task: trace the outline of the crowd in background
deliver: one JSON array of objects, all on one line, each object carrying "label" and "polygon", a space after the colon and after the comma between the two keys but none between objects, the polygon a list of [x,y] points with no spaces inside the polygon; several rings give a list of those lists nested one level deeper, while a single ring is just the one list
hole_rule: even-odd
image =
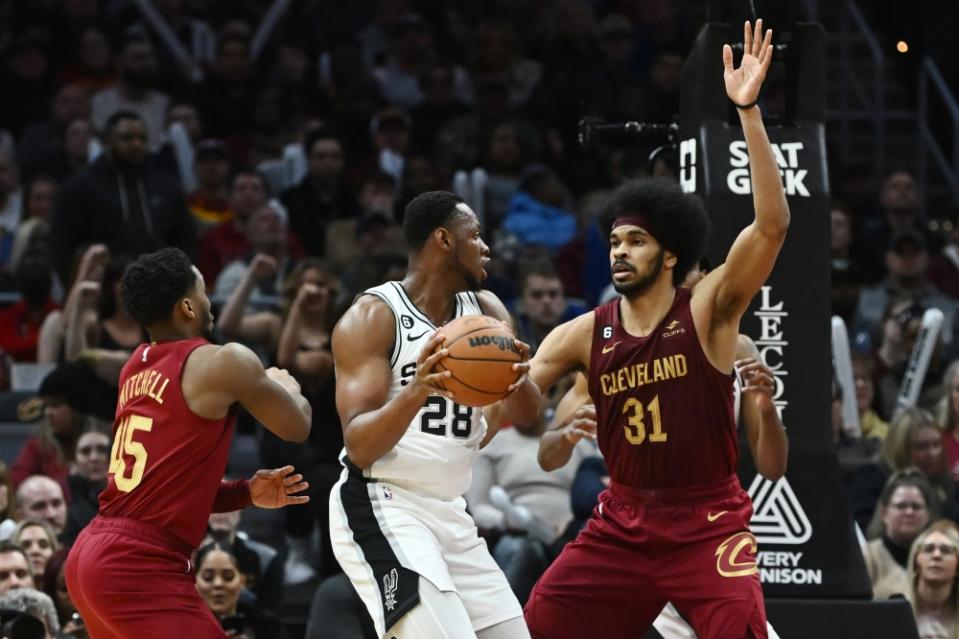
[{"label": "crowd in background", "polygon": [[[145,334],[124,311],[118,282],[131,258],[167,246],[179,246],[194,258],[214,303],[217,340],[238,340],[297,377],[314,408],[309,442],[290,446],[242,415],[239,434],[256,442],[257,463],[270,468],[292,463],[311,482],[311,504],[286,509],[273,534],[256,537],[242,527],[239,513],[211,515],[208,541],[195,558],[197,587],[218,617],[247,636],[280,636],[279,615],[293,635],[303,631],[283,603],[290,588],[306,586],[313,600],[309,637],[361,636],[372,631],[329,549],[326,498],[340,471],[341,430],[335,407],[330,334],[339,315],[359,292],[405,273],[401,228],[404,205],[423,190],[452,189],[465,198],[479,215],[493,258],[486,283],[511,309],[518,336],[535,348],[553,327],[597,305],[610,282],[607,249],[594,220],[606,195],[626,178],[676,174],[674,155],[649,163],[645,144],[579,147],[576,123],[583,115],[668,124],[679,111],[680,73],[702,14],[680,2],[652,1],[418,2],[414,0],[297,1],[275,16],[265,0],[34,0],[0,5],[0,295],[0,389],[32,391],[15,418],[36,423],[36,432],[0,473],[0,595],[29,589],[50,636],[85,636],[63,583],[62,566],[70,543],[94,515],[111,456],[111,429],[120,367]],[[954,339],[959,295],[959,227],[954,210],[921,215],[919,188],[908,166],[881,177],[833,158],[831,241],[833,313],[845,319],[852,343],[855,389],[834,386],[833,434],[853,515],[869,540],[864,549],[877,597],[906,593],[926,626],[955,627],[957,531],[938,517],[959,522],[959,340]],[[584,442],[566,469],[546,475],[535,462],[540,426],[503,431],[481,455],[468,499],[473,515],[520,599],[586,517],[608,478],[593,446]],[[916,409],[895,412],[895,399],[923,314],[930,307],[947,317]],[[941,572],[926,567],[951,558],[951,618],[931,603]],[[844,393],[855,393],[862,427],[857,437],[844,427],[839,407]]]}]

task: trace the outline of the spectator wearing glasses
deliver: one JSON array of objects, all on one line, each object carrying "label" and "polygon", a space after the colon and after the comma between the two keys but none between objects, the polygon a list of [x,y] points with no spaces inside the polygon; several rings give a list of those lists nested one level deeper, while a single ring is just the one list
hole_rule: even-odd
[{"label": "spectator wearing glasses", "polygon": [[867,570],[872,586],[874,599],[885,599],[895,594],[905,594],[908,589],[907,561],[912,543],[938,513],[932,489],[918,471],[912,470],[892,475],[883,490],[869,532],[879,536],[864,545],[863,552]]},{"label": "spectator wearing glasses", "polygon": [[959,587],[957,580],[959,576],[959,530],[952,521],[944,520],[937,522],[916,538],[909,556],[909,575],[906,595],[912,606],[916,618],[919,634],[923,639],[953,639],[959,635]]}]

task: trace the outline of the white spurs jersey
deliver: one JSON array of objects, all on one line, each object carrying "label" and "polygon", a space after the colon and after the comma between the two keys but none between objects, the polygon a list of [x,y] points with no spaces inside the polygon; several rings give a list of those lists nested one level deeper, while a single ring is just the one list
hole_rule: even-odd
[{"label": "white spurs jersey", "polygon": [[[482,409],[464,406],[438,395],[430,395],[409,424],[405,433],[391,451],[361,471],[366,478],[392,482],[414,491],[445,499],[451,499],[462,496],[470,486],[472,466],[487,428]],[[423,347],[437,328],[414,304],[399,282],[388,282],[364,292],[377,297],[390,307],[394,316],[394,345],[390,358],[392,381],[389,398],[393,398],[413,379],[417,360]],[[455,295],[454,317],[482,313],[476,293],[466,292]]]}]

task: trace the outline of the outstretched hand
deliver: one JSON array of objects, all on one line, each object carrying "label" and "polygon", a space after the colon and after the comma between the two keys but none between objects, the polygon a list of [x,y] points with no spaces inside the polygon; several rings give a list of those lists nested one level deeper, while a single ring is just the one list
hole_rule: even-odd
[{"label": "outstretched hand", "polygon": [[309,485],[298,472],[294,474],[294,467],[289,465],[275,469],[262,469],[257,471],[251,479],[249,484],[251,498],[253,505],[266,509],[276,509],[291,505],[307,503],[310,497],[306,495],[294,495],[307,489]]},{"label": "outstretched hand", "polygon": [[749,105],[757,100],[760,88],[764,80],[773,55],[772,30],[766,30],[764,38],[762,28],[762,20],[758,19],[754,29],[748,20],[744,25],[743,56],[739,68],[734,68],[732,48],[727,44],[723,46],[724,78],[727,95],[737,105]]}]

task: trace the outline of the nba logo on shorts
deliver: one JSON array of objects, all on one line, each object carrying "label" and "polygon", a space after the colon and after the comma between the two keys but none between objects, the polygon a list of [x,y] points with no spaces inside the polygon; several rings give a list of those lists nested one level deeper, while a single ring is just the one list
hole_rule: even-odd
[{"label": "nba logo on shorts", "polygon": [[384,498],[387,500],[391,500],[393,499],[393,495],[391,491],[388,487],[384,486],[383,485],[383,490]]}]

